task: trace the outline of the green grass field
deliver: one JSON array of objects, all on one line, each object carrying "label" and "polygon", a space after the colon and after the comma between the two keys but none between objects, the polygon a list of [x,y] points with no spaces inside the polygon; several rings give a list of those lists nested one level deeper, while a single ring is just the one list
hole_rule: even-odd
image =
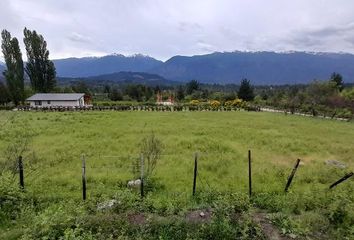
[{"label": "green grass field", "polygon": [[[198,151],[199,163],[197,185],[198,194],[208,193],[221,194],[227,192],[247,195],[248,187],[248,150],[252,150],[253,185],[254,197],[251,201],[253,209],[264,209],[272,215],[275,225],[279,226],[286,233],[296,232],[297,236],[317,238],[316,233],[325,232],[320,237],[335,236],[353,237],[354,228],[350,225],[354,223],[354,183],[352,178],[329,191],[329,185],[354,169],[354,123],[270,113],[247,112],[135,112],[96,111],[90,112],[0,112],[0,161],[5,161],[9,156],[9,148],[15,148],[22,143],[23,139],[29,139],[28,148],[24,153],[26,191],[39,198],[58,202],[69,199],[81,201],[81,154],[86,156],[89,199],[108,199],[115,195],[117,190],[125,188],[126,182],[134,178],[132,170],[134,161],[139,157],[139,142],[153,132],[163,143],[163,152],[156,169],[155,178],[160,188],[149,194],[149,198],[157,200],[187,202],[191,199],[194,153]],[[301,159],[301,164],[296,174],[288,194],[284,193],[285,183],[297,158]],[[347,168],[341,169],[325,164],[330,158],[347,164]],[[188,208],[188,203],[181,207]]]}]

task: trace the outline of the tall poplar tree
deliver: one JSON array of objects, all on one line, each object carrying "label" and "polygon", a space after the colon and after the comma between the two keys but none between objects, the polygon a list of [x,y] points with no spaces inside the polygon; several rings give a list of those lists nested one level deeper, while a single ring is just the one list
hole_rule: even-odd
[{"label": "tall poplar tree", "polygon": [[32,31],[25,28],[24,31],[24,42],[27,54],[27,62],[25,70],[30,79],[31,85],[33,90],[37,92],[41,92],[46,93],[53,91],[56,84],[56,80],[55,79],[56,75],[56,71],[53,62],[49,60],[49,52],[47,49],[47,44],[42,35],[36,33],[36,31]]},{"label": "tall poplar tree", "polygon": [[22,56],[17,38],[12,38],[10,32],[3,30],[1,34],[2,38],[2,44],[1,46],[6,65],[7,69],[3,72],[6,79],[7,88],[11,99],[16,106],[21,102],[24,102],[24,72]]}]

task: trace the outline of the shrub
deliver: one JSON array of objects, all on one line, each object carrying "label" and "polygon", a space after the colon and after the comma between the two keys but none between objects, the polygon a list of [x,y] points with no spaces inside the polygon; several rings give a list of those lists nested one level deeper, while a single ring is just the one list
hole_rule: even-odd
[{"label": "shrub", "polygon": [[238,99],[233,100],[231,105],[235,107],[239,107],[239,108],[243,107],[243,103],[244,103],[242,99],[236,98]]},{"label": "shrub", "polygon": [[219,101],[215,100],[214,100],[210,102],[211,107],[214,109],[216,109],[220,107],[221,103]]},{"label": "shrub", "polygon": [[30,224],[25,230],[25,234],[22,239],[58,239],[64,235],[65,230],[75,225],[76,218],[82,214],[83,214],[83,208],[72,202],[63,202],[59,204],[52,204],[41,212],[34,218]]},{"label": "shrub", "polygon": [[[148,136],[143,138],[141,142],[140,143],[140,152],[144,158],[144,176],[147,180],[148,179],[152,176],[157,164],[161,154],[162,150],[162,142],[156,137],[154,133],[152,133]],[[133,163],[133,173],[137,179],[138,177],[139,179],[141,172],[141,159],[137,158]]]},{"label": "shrub", "polygon": [[16,219],[20,213],[22,204],[24,199],[24,192],[20,188],[12,173],[8,172],[5,172],[0,175],[0,222],[6,222],[10,220]]},{"label": "shrub", "polygon": [[190,104],[196,106],[200,104],[200,101],[198,100],[192,100],[191,99]]}]

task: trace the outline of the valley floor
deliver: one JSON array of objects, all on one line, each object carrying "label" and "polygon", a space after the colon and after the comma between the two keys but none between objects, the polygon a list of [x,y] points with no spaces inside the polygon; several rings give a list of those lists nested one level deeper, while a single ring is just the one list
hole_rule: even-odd
[{"label": "valley floor", "polygon": [[[354,169],[354,123],[263,112],[128,112],[106,111],[78,112],[17,112],[3,111],[0,115],[0,166],[1,174],[0,193],[4,196],[0,206],[3,212],[0,216],[0,239],[39,238],[86,239],[98,239],[136,238],[153,239],[159,236],[163,239],[179,239],[232,238],[247,239],[267,237],[266,232],[262,231],[262,220],[275,227],[281,236],[302,239],[354,239],[354,182],[352,177],[330,190],[328,186]],[[153,133],[162,142],[163,150],[153,176],[147,186],[145,200],[140,200],[139,189],[127,189],[127,181],[137,178],[135,167],[140,158],[141,140]],[[25,192],[17,190],[18,177],[13,166],[18,155],[23,155],[25,178]],[[209,208],[211,214],[210,221],[197,222],[199,233],[194,232],[190,226],[194,224],[185,220],[194,211],[203,211],[204,215]],[[87,201],[83,204],[81,186],[82,156],[86,158]],[[252,174],[253,194],[250,200],[248,194],[248,149],[252,154]],[[297,158],[302,160],[287,194],[283,190]],[[196,196],[192,196],[193,173],[195,152],[198,156],[198,171]],[[97,209],[97,204],[106,202],[114,199],[113,207],[103,211]],[[140,219],[144,224],[133,224]]]}]

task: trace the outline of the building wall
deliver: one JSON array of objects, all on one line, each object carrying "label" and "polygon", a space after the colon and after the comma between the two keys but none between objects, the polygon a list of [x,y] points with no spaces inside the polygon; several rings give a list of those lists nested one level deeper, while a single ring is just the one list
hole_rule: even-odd
[{"label": "building wall", "polygon": [[42,103],[42,105],[35,105],[35,101],[30,101],[30,106],[33,107],[72,107],[81,106],[85,106],[84,103],[84,99],[83,97],[78,100],[72,101],[50,101],[49,105],[47,101],[41,101]]}]

